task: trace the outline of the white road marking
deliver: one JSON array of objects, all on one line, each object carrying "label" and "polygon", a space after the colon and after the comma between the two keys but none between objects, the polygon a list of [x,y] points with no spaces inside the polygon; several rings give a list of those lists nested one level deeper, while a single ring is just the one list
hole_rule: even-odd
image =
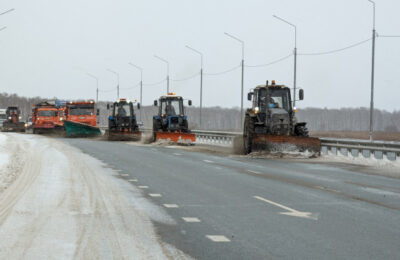
[{"label": "white road marking", "polygon": [[148,189],[150,187],[146,186],[137,186],[141,189]]},{"label": "white road marking", "polygon": [[164,204],[163,203],[164,207],[169,208],[178,208],[180,207],[176,204]]},{"label": "white road marking", "polygon": [[132,182],[137,182],[139,180],[135,179],[130,179],[127,181]]},{"label": "white road marking", "polygon": [[314,214],[310,212],[303,212],[292,209],[288,207],[275,202],[269,200],[259,196],[254,196],[254,198],[265,202],[270,204],[288,211],[289,212],[280,212],[280,214],[291,216],[304,218],[316,220],[318,219],[318,214]]},{"label": "white road marking", "polygon": [[129,174],[119,174],[124,177],[130,176],[129,175]]},{"label": "white road marking", "polygon": [[256,171],[248,170],[246,170],[247,172],[260,175],[261,173]]},{"label": "white road marking", "polygon": [[177,153],[172,153],[177,156],[181,156],[183,154]]},{"label": "white road marking", "polygon": [[161,194],[153,193],[149,193],[149,196],[154,197],[162,197],[162,195]]},{"label": "white road marking", "polygon": [[182,217],[182,219],[186,222],[194,223],[201,222],[200,219],[193,217]]},{"label": "white road marking", "polygon": [[207,160],[203,160],[204,162],[209,163],[215,163],[213,161]]},{"label": "white road marking", "polygon": [[206,235],[207,238],[214,242],[230,242],[230,240],[226,237],[222,235]]}]

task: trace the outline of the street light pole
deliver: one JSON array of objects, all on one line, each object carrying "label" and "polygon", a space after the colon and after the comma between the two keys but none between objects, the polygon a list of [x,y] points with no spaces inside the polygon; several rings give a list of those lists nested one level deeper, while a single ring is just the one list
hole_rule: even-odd
[{"label": "street light pole", "polygon": [[244,41],[226,32],[224,34],[233,39],[241,43],[242,47],[242,52],[241,71],[241,102],[240,119],[240,125],[241,130],[243,127],[243,103],[244,85]]},{"label": "street light pole", "polygon": [[4,12],[0,13],[0,15],[3,15],[7,13],[11,12],[15,10],[16,9],[12,8]]},{"label": "street light pole", "polygon": [[167,95],[169,92],[169,80],[170,82],[169,75],[169,62],[166,60],[156,55],[153,56],[158,59],[167,64]]},{"label": "street light pole", "polygon": [[[142,106],[142,95],[143,79],[143,68],[140,67],[130,62],[128,64],[138,69],[138,71],[139,69],[141,74],[140,87],[140,103]],[[142,112],[141,108],[139,112],[140,114],[140,121],[142,121]]]},{"label": "street light pole", "polygon": [[296,94],[297,76],[297,27],[293,24],[287,21],[286,20],[275,15],[273,15],[273,17],[293,27],[294,29],[295,35],[294,44],[294,80],[293,87],[294,85],[293,96],[293,107],[296,107]]},{"label": "street light pole", "polygon": [[376,38],[375,19],[375,2],[371,0],[367,0],[373,4],[373,17],[372,44],[372,53],[371,82],[371,89],[370,108],[370,134],[369,132],[370,137],[370,141],[373,141],[373,135],[374,125],[373,127],[374,121],[374,83],[375,63],[375,42]]},{"label": "street light pole", "polygon": [[200,55],[201,59],[200,79],[200,112],[199,117],[200,115],[199,124],[199,128],[202,129],[202,98],[203,80],[203,54],[199,51],[187,45],[186,44],[186,48],[187,48]]},{"label": "street light pole", "polygon": [[119,84],[120,86],[119,77],[119,73],[116,72],[110,69],[108,69],[106,70],[116,75],[117,77],[118,84],[117,85],[117,98],[119,101],[119,95],[120,97],[119,92]]},{"label": "street light pole", "polygon": [[89,73],[85,73],[88,74],[86,75],[96,80],[96,105],[97,107],[98,99],[98,90],[99,92],[98,87],[98,81],[99,83],[98,77],[95,76]]}]

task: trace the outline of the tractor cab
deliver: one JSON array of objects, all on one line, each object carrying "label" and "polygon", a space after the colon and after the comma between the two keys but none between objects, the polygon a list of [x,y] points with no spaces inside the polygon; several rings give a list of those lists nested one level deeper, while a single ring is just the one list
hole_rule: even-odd
[{"label": "tractor cab", "polygon": [[[194,143],[195,139],[194,134],[189,134],[189,130],[187,117],[185,114],[184,99],[180,96],[178,96],[174,93],[169,93],[165,96],[162,96],[157,100],[154,101],[154,106],[158,106],[158,114],[153,117],[153,140],[164,139],[170,140],[174,142],[178,142],[178,140],[188,140]],[[192,101],[188,99],[188,105],[191,106],[192,105]],[[161,132],[169,133],[167,134],[162,134]],[[187,132],[188,134],[182,134]]]},{"label": "tractor cab", "polygon": [[[108,126],[107,135],[110,140],[139,140],[141,136],[137,122],[136,115],[134,109],[134,103],[124,98],[121,98],[110,106],[108,103],[107,108],[109,111],[111,108],[110,114],[108,120]],[[138,103],[136,108],[140,109],[140,103]]]},{"label": "tractor cab", "polygon": [[19,108],[14,106],[13,106],[6,108],[6,119],[3,123],[3,131],[20,132],[25,132],[25,123],[20,121],[22,118],[21,113]]}]

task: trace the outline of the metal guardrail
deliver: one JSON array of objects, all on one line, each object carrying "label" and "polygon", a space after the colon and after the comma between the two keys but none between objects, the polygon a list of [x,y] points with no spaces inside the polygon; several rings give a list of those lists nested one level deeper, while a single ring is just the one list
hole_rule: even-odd
[{"label": "metal guardrail", "polygon": [[[361,156],[364,158],[387,159],[394,162],[400,158],[400,143],[396,142],[392,142],[376,141],[372,142],[365,140],[345,139],[321,138],[321,154],[326,154],[358,157]],[[235,137],[242,136],[241,132],[208,131],[205,130],[194,130],[191,132],[196,134],[196,144],[204,144],[225,147],[233,147]],[[141,131],[150,131],[152,129],[142,128]]]}]

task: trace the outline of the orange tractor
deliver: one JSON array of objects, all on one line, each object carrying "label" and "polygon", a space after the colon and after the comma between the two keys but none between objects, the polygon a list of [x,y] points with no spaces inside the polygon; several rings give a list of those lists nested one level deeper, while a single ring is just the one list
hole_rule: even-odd
[{"label": "orange tractor", "polygon": [[[168,93],[168,96],[161,96],[158,101],[156,99],[154,102],[154,106],[158,106],[158,114],[153,117],[153,141],[163,140],[172,142],[177,143],[182,143],[195,144],[195,134],[191,133],[188,124],[187,115],[185,115],[185,111],[183,101],[185,100],[180,96],[178,96],[174,93]],[[190,107],[192,103],[190,99],[187,103]]]},{"label": "orange tractor", "polygon": [[6,110],[6,121],[3,122],[3,126],[2,131],[7,132],[25,132],[25,123],[20,121],[22,117],[21,118],[21,113],[18,107],[8,107]]}]

